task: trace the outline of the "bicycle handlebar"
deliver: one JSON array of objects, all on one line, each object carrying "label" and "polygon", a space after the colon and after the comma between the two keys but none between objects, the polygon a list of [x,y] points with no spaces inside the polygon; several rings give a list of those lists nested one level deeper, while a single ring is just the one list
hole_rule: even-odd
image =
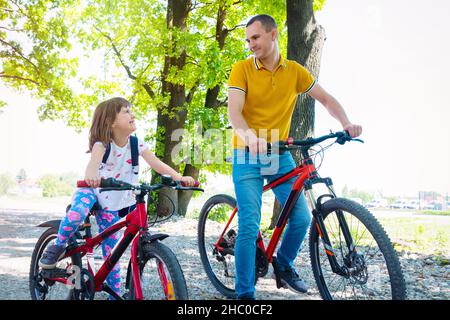
[{"label": "bicycle handlebar", "polygon": [[[309,149],[311,147],[326,140],[336,138],[336,142],[342,145],[350,141],[357,141],[363,143],[364,141],[360,139],[356,139],[351,137],[348,131],[341,131],[333,133],[316,138],[307,138],[303,140],[293,140],[293,138],[289,138],[285,141],[278,141],[267,144],[267,150],[270,151],[273,149],[276,149],[284,151],[287,150],[295,149],[295,147],[301,147]],[[250,147],[246,146],[245,150],[249,152],[249,148]]]},{"label": "bicycle handlebar", "polygon": [[322,142],[329,139],[337,138],[336,142],[342,145],[343,144],[350,141],[356,141],[363,142],[363,140],[359,139],[352,138],[348,132],[349,131],[342,131],[333,133],[316,138],[307,138],[303,140],[294,140],[290,137],[287,141],[283,141],[277,142],[280,144],[278,145],[287,146],[293,145],[295,146],[299,146],[310,147],[314,145]]},{"label": "bicycle handlebar", "polygon": [[[183,182],[179,181],[175,181],[169,176],[162,176],[162,183],[151,185],[145,183],[138,185],[133,185],[123,181],[118,180],[113,178],[101,179],[101,182],[99,188],[101,188],[100,192],[111,191],[135,190],[150,191],[154,191],[160,189],[164,187],[170,187],[179,190],[204,191],[204,190],[198,187],[200,182],[196,181],[193,187],[186,186]],[[91,188],[84,180],[80,180],[76,182],[78,188]]]}]

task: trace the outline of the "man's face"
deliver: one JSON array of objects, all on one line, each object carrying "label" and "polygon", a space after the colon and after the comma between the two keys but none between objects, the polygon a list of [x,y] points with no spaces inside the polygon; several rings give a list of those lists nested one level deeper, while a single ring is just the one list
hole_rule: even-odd
[{"label": "man's face", "polygon": [[267,57],[274,50],[276,42],[277,34],[276,28],[271,31],[267,32],[265,28],[260,21],[256,21],[250,25],[246,29],[246,41],[249,48],[255,56],[259,59],[263,59]]}]

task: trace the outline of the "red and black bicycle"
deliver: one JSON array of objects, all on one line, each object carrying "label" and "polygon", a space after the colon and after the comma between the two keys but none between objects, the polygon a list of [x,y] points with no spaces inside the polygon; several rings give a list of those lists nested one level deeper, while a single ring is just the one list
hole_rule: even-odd
[{"label": "red and black bicycle", "polygon": [[[40,237],[34,249],[30,268],[29,283],[31,298],[35,300],[63,299],[90,300],[94,299],[95,293],[102,291],[106,292],[118,300],[128,299],[137,300],[147,299],[151,300],[160,299],[188,299],[188,292],[182,270],[175,255],[168,247],[160,242],[169,235],[159,233],[155,234],[149,234],[145,196],[149,194],[149,203],[151,200],[150,193],[165,187],[173,188],[179,190],[189,190],[204,191],[197,187],[185,187],[178,182],[174,182],[169,176],[162,176],[162,182],[154,185],[143,184],[136,186],[110,178],[101,181],[100,192],[113,191],[133,190],[136,196],[136,208],[115,224],[94,237],[91,230],[90,216],[97,212],[93,208],[84,222],[69,241],[65,254],[60,260],[56,268],[49,270],[43,270],[38,266],[38,262],[47,245],[56,238],[61,220],[51,220],[38,226],[48,228]],[[131,256],[128,266],[125,287],[126,291],[123,296],[119,296],[104,282],[108,275],[131,244]],[[107,238],[125,227],[123,236],[99,269],[95,272],[94,250]],[[78,187],[88,187],[84,181],[78,181]]]},{"label": "red and black bicycle", "polygon": [[[264,192],[274,188],[292,178],[296,179],[289,197],[283,208],[276,226],[267,246],[260,230],[257,242],[256,267],[256,280],[269,272],[269,264],[272,264],[278,289],[282,286],[278,274],[275,251],[291,212],[301,192],[305,191],[311,205],[313,217],[309,233],[309,247],[311,264],[318,290],[323,299],[406,299],[405,282],[397,255],[386,232],[374,216],[363,206],[353,201],[336,197],[331,178],[320,178],[310,154],[310,148],[328,139],[336,139],[335,143],[342,144],[354,140],[345,132],[337,132],[313,139],[281,141],[270,146],[273,152],[284,152],[295,149],[300,151],[302,158],[301,164],[291,171],[264,187]],[[209,198],[201,210],[198,228],[198,243],[202,263],[211,282],[220,293],[231,298],[235,297],[235,273],[234,246],[238,233],[236,200],[232,196],[220,194]],[[316,199],[312,187],[317,184],[325,184],[327,192]]]}]

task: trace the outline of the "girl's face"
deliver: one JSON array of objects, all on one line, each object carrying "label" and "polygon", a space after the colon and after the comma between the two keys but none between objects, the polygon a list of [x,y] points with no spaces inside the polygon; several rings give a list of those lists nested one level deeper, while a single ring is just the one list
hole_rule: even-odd
[{"label": "girl's face", "polygon": [[136,129],[135,118],[134,114],[131,108],[131,106],[123,106],[120,111],[116,116],[114,122],[112,126],[113,131],[119,131],[124,134],[129,134],[133,133]]}]

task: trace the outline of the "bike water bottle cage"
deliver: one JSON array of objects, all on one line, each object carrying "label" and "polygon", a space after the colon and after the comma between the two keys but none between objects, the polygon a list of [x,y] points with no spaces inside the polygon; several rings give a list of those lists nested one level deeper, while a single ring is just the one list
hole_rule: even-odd
[{"label": "bike water bottle cage", "polygon": [[[138,138],[135,136],[130,136],[130,145],[131,153],[132,169],[133,173],[137,175],[139,172],[139,157],[138,142]],[[105,153],[102,160],[102,164],[105,165],[110,154],[111,148],[111,144],[110,142],[106,148]]]}]

